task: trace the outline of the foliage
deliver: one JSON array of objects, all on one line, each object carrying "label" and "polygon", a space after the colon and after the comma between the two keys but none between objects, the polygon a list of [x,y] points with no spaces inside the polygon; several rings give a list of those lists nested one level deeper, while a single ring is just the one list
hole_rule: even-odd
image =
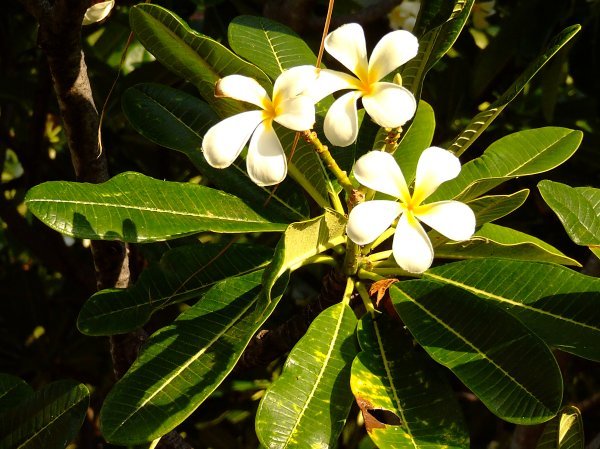
[{"label": "foliage", "polygon": [[[348,65],[329,37],[320,71],[305,70],[291,98],[314,102],[315,126],[299,133],[272,118],[282,111],[259,102],[248,89],[232,94],[215,83],[250,77],[270,96],[297,67],[317,65],[321,25],[311,29],[319,9],[303,11],[305,21],[294,21],[292,12],[281,11],[273,21],[273,3],[192,0],[118,5],[109,18],[82,31],[88,71],[97,98],[108,98],[102,124],[102,145],[115,176],[101,184],[75,182],[70,173],[69,141],[59,123],[60,109],[50,100],[52,81],[41,50],[34,50],[34,19],[16,4],[9,6],[16,20],[0,19],[2,33],[15,42],[1,47],[6,74],[0,80],[0,157],[4,161],[0,205],[0,286],[3,353],[0,380],[0,448],[64,447],[74,439],[78,447],[152,447],[174,430],[196,447],[233,448],[458,448],[509,447],[509,439],[530,425],[547,423],[537,447],[583,447],[584,437],[600,432],[597,394],[600,353],[600,271],[600,192],[596,156],[598,78],[586,77],[588,31],[600,18],[597,2],[575,1],[572,12],[544,7],[542,2],[496,2],[497,13],[486,30],[475,29],[471,20],[481,2],[424,0],[414,33],[419,40],[418,54],[363,91],[315,94],[323,77]],[[288,177],[278,186],[255,185],[245,166],[253,155],[240,147],[241,156],[226,170],[210,164],[201,152],[208,132],[222,122],[257,112],[273,126],[285,159]],[[128,242],[131,286],[95,291],[88,240]],[[350,211],[389,201],[399,197],[377,237],[357,245],[347,227]],[[475,228],[468,239],[455,242],[447,232],[449,224],[426,220],[431,207],[459,203],[470,211]],[[370,94],[384,85],[396,93],[414,96],[415,116],[399,127],[380,126],[387,107],[399,108],[407,103],[380,103],[377,115]],[[428,242],[434,258],[422,271],[398,266],[396,235],[402,230],[414,231],[418,242]],[[391,152],[405,179],[390,190],[393,166],[372,174],[351,169],[372,150]],[[148,332],[127,372],[111,378],[111,355],[117,367],[116,346]],[[449,176],[447,166],[425,170],[421,156],[431,145],[450,150],[460,171]],[[327,142],[323,129],[345,122],[346,115],[356,121],[357,139],[344,148]],[[360,17],[384,2],[338,1],[331,18]],[[276,144],[254,130],[219,137],[229,143],[245,138],[263,150]],[[381,12],[378,21],[364,24],[369,49],[389,31]],[[548,32],[518,28],[538,5]],[[108,82],[124,71],[113,92]],[[414,208],[424,226],[410,222]],[[110,337],[110,355],[104,337]]]}]

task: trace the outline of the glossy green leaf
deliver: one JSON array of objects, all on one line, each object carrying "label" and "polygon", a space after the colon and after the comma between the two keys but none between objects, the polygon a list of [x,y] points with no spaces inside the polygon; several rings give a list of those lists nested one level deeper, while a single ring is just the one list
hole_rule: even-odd
[{"label": "glossy green leaf", "polygon": [[308,259],[346,241],[345,232],[346,218],[328,208],[323,215],[310,220],[290,224],[281,238],[277,246],[271,263],[265,271],[264,282],[264,301],[269,303],[271,296],[270,290],[279,277],[287,271],[292,271],[298,268]]},{"label": "glossy green leaf", "polygon": [[274,80],[285,70],[299,65],[315,65],[317,58],[305,42],[293,30],[286,26],[263,17],[243,15],[235,18],[230,22],[228,29],[228,40],[231,47],[236,53],[259,67]]},{"label": "glossy green leaf", "polygon": [[490,223],[486,223],[478,230],[469,241],[447,243],[435,248],[435,257],[453,259],[507,258],[522,260],[557,263],[562,265],[581,266],[576,260],[567,256],[552,246],[535,237],[515,230]]},{"label": "glossy green leaf", "polygon": [[30,395],[16,406],[0,415],[0,449],[63,449],[77,434],[85,416],[88,407],[89,395],[88,388],[73,381],[62,380],[50,384]]},{"label": "glossy green leaf", "polygon": [[352,396],[349,385],[351,364],[358,350],[354,334],[357,322],[353,310],[343,302],[328,308],[315,319],[304,336],[292,350],[285,364],[281,375],[266,392],[259,406],[256,418],[256,429],[258,437],[262,444],[270,449],[296,448],[301,449],[309,447],[334,448],[351,406]]},{"label": "glossy green leaf", "polygon": [[580,187],[574,188],[564,184],[543,179],[538,185],[542,197],[559,218],[570,238],[579,245],[599,247],[600,243],[600,189],[589,187]]},{"label": "glossy green leaf", "polygon": [[509,214],[520,207],[525,201],[529,194],[529,189],[523,189],[512,194],[502,195],[489,195],[477,198],[466,203],[473,211],[476,217],[476,225],[480,226],[503,217]]},{"label": "glossy green leaf", "polygon": [[129,17],[132,30],[143,45],[149,51],[164,65],[174,73],[196,86],[202,96],[222,117],[243,111],[245,107],[243,103],[233,100],[214,97],[214,86],[217,80],[227,75],[238,74],[254,78],[270,92],[270,80],[260,69],[242,59],[218,42],[193,30],[179,17],[170,11],[157,5],[142,3],[131,8]]},{"label": "glossy green leaf", "polygon": [[158,264],[152,265],[143,271],[136,284],[127,289],[107,289],[94,294],[84,305],[79,315],[77,324],[80,331],[87,335],[111,335],[129,332],[144,325],[154,312],[175,303],[183,301],[197,299],[209,288],[221,280],[253,271],[266,264],[272,255],[272,249],[249,245],[196,244],[176,248],[165,253]]},{"label": "glossy green leaf", "polygon": [[504,109],[524,88],[527,84],[548,61],[568,42],[573,38],[582,27],[579,25],[572,25],[564,30],[555,37],[544,52],[535,60],[526,69],[502,95],[485,110],[477,114],[466,127],[452,143],[448,149],[458,155],[461,155],[483,132]]},{"label": "glossy green leaf", "polygon": [[18,377],[3,373],[0,373],[0,415],[5,412],[10,410],[25,400],[29,396],[33,395],[33,389],[23,380]]},{"label": "glossy green leaf", "polygon": [[291,221],[306,218],[308,214],[306,201],[297,194],[298,186],[288,181],[281,184],[274,192],[272,188],[260,187],[251,181],[244,169],[245,163],[243,159],[239,159],[227,169],[217,169],[208,165],[201,152],[202,141],[204,133],[219,120],[208,104],[193,96],[173,88],[157,84],[139,84],[125,91],[122,98],[123,111],[132,125],[141,135],[158,144],[185,154],[201,173],[206,176],[220,189],[245,200],[257,210],[267,204],[270,211]]},{"label": "glossy green leaf", "polygon": [[414,179],[418,160],[423,150],[431,146],[435,129],[435,117],[433,109],[429,104],[422,100],[419,103],[415,116],[411,125],[406,133],[402,138],[394,154],[394,157],[398,163],[406,180],[410,184]]},{"label": "glossy green leaf", "polygon": [[535,449],[584,449],[584,433],[582,416],[579,410],[573,406],[566,406],[561,410],[557,416],[547,423]]},{"label": "glossy green leaf", "polygon": [[278,302],[287,284],[287,279],[283,279],[275,288],[273,300],[266,310],[256,310],[261,287],[262,272],[258,271],[238,277],[226,279],[213,286],[202,299],[177,318],[174,323],[157,331],[145,344],[143,351],[127,373],[115,386],[106,399],[100,415],[101,425],[104,437],[110,442],[118,444],[138,444],[151,441],[169,432],[186,418],[212,393],[235,366],[248,342],[270,314]]},{"label": "glossy green leaf", "polygon": [[271,231],[283,231],[287,226],[282,222],[270,222],[266,211],[257,212],[245,204],[242,200],[226,193],[195,184],[161,181],[133,172],[121,173],[103,184],[93,184],[58,181],[47,182],[29,189],[26,200],[29,210],[44,223],[58,232],[80,238],[108,240],[122,240],[128,242],[145,242],[171,239],[203,231],[233,233]]},{"label": "glossy green leaf", "polygon": [[360,320],[357,335],[361,350],[352,365],[351,378],[352,391],[362,411],[368,434],[379,449],[394,448],[469,448],[469,438],[455,394],[447,381],[430,360],[414,349],[412,342],[399,323],[385,315],[378,316],[374,320],[368,313]]},{"label": "glossy green leaf", "polygon": [[507,421],[520,424],[532,424],[547,421],[557,413],[562,400],[562,379],[558,365],[551,352],[541,339],[534,334],[516,318],[494,304],[456,287],[426,280],[418,280],[396,283],[389,289],[396,310],[417,341],[433,359],[450,369],[494,414]]},{"label": "glossy green leaf", "polygon": [[557,265],[513,260],[498,260],[487,259],[459,262],[436,267],[426,272],[424,277],[456,286],[498,304],[525,324],[549,345],[585,358],[600,361],[600,283],[600,279],[587,276]]},{"label": "glossy green leaf", "polygon": [[417,55],[403,66],[401,74],[403,86],[410,90],[419,100],[424,79],[427,73],[450,49],[458,37],[466,22],[469,16],[474,0],[456,0],[452,11],[446,22],[432,29],[419,39],[419,50]]},{"label": "glossy green leaf", "polygon": [[482,156],[464,164],[458,177],[441,185],[428,201],[444,200],[457,197],[464,201],[477,197],[508,180],[517,177],[542,173],[558,166],[568,159],[577,149],[583,137],[583,132],[557,127],[545,127],[517,132],[504,137],[491,144],[485,151]]}]

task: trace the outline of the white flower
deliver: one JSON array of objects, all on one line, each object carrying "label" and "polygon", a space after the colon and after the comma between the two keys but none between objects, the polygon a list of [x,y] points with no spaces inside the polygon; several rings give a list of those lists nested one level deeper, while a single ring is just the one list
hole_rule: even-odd
[{"label": "white flower", "polygon": [[315,120],[314,101],[300,93],[314,72],[314,66],[308,74],[305,68],[299,67],[287,71],[278,77],[274,84],[272,100],[255,79],[239,75],[230,75],[219,80],[215,88],[215,95],[232,98],[254,104],[262,109],[244,112],[225,119],[209,129],[203,140],[202,149],[207,162],[215,168],[225,168],[231,165],[241,152],[246,144],[250,140],[246,162],[248,175],[258,186],[267,186],[281,183],[287,174],[287,161],[282,145],[273,128],[273,121],[295,131],[303,131],[311,128]]},{"label": "white flower", "polygon": [[495,14],[495,0],[489,1],[484,1],[473,4],[471,14],[472,21],[474,28],[479,30],[483,30],[489,27],[489,23],[486,18],[494,14]]},{"label": "white flower", "polygon": [[414,116],[416,109],[416,100],[410,91],[395,83],[381,81],[384,77],[415,56],[418,50],[417,38],[407,31],[401,30],[389,33],[383,37],[375,47],[369,62],[367,55],[365,37],[361,26],[353,23],[344,25],[328,35],[325,41],[325,50],[352,72],[355,76],[332,70],[324,69],[320,71],[317,79],[309,93],[316,101],[338,90],[347,89],[352,90],[336,100],[327,113],[324,124],[324,131],[328,141],[337,146],[348,146],[356,140],[358,133],[357,99],[361,98],[365,110],[378,125],[388,128],[396,128],[403,125]]},{"label": "white flower", "polygon": [[404,0],[402,3],[393,8],[387,16],[389,21],[390,28],[395,30],[402,29],[409,31],[412,31],[416,22],[421,4],[420,0]]},{"label": "white flower", "polygon": [[106,18],[115,5],[115,0],[108,0],[97,3],[88,8],[85,13],[83,20],[82,25],[89,25],[100,21]]},{"label": "white flower", "polygon": [[354,242],[360,245],[371,243],[389,227],[400,216],[394,236],[392,248],[394,257],[398,265],[407,272],[420,273],[428,269],[433,261],[433,249],[429,239],[419,220],[436,230],[449,239],[458,241],[470,239],[475,229],[475,217],[473,211],[466,205],[457,201],[445,201],[423,204],[424,200],[432,194],[440,184],[456,177],[460,171],[460,163],[457,157],[448,151],[437,147],[430,147],[423,152],[418,162],[414,189],[411,195],[402,172],[391,154],[378,151],[369,152],[357,161],[354,168],[355,177],[362,184],[374,190],[398,198],[399,202],[387,200],[374,200],[359,204],[350,213],[347,226],[348,237]]}]

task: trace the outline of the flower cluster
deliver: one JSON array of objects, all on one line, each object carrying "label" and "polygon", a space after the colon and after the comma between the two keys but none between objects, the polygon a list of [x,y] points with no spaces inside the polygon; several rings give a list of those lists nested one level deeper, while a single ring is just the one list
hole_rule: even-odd
[{"label": "flower cluster", "polygon": [[[283,72],[275,81],[271,98],[255,79],[239,75],[231,75],[218,80],[214,95],[243,101],[259,108],[229,117],[209,129],[204,138],[202,148],[207,161],[212,167],[223,168],[230,166],[250,141],[246,160],[248,176],[258,185],[267,186],[279,183],[285,178],[287,171],[286,155],[273,127],[274,122],[295,131],[311,130],[315,120],[315,104],[335,91],[348,90],[335,100],[326,115],[324,123],[324,134],[333,145],[344,147],[356,141],[358,133],[357,101],[361,98],[364,109],[374,122],[385,128],[399,128],[414,116],[417,102],[411,92],[397,83],[384,81],[385,77],[418,53],[417,39],[408,31],[400,30],[389,33],[381,39],[368,60],[364,32],[359,24],[347,24],[330,33],[325,40],[325,50],[353,74],[327,69],[319,70],[312,66],[299,66]],[[460,170],[460,163],[453,153],[432,146],[424,151],[418,163],[414,188],[411,194],[401,170],[390,153],[372,151],[359,159],[354,166],[355,179],[368,188],[391,196],[400,201],[376,200],[360,203],[350,213],[347,226],[347,235],[355,244],[363,245],[371,243],[384,232],[398,219],[393,244],[393,255],[399,266],[409,272],[419,273],[429,269],[433,260],[433,247],[419,220],[452,240],[466,240],[474,233],[475,216],[468,206],[456,201],[424,202],[440,184],[457,176]]]},{"label": "flower cluster", "polygon": [[246,161],[249,176],[258,185],[265,186],[277,184],[285,178],[287,171],[287,162],[282,146],[271,125],[275,122],[295,131],[307,131],[313,126],[315,114],[314,104],[328,95],[340,90],[350,90],[334,102],[325,117],[324,128],[325,135],[332,144],[338,146],[348,146],[356,140],[358,133],[358,121],[357,102],[360,97],[366,111],[376,123],[383,127],[392,128],[400,127],[413,117],[416,110],[416,101],[411,92],[398,84],[382,81],[384,77],[416,55],[418,48],[417,39],[407,31],[395,31],[384,36],[374,49],[369,62],[367,55],[365,37],[362,27],[357,24],[347,24],[330,33],[325,40],[325,50],[355,75],[327,69],[319,70],[312,66],[299,66],[283,72],[275,81],[272,99],[268,97],[266,91],[253,79],[238,75],[225,76],[217,84],[215,91],[217,96],[232,98],[258,106],[260,110],[245,112],[226,119],[210,129],[204,139],[202,148],[208,163],[215,168],[225,168],[232,164],[250,139],[250,144]]}]

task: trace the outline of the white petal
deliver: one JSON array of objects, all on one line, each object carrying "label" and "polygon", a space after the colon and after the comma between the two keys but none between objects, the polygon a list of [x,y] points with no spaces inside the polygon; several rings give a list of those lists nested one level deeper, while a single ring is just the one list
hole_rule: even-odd
[{"label": "white petal", "polygon": [[302,131],[311,129],[315,121],[315,106],[313,100],[306,96],[303,95],[285,100],[277,105],[275,121],[288,128],[297,131]]},{"label": "white petal", "polygon": [[415,187],[413,194],[413,199],[416,205],[420,203],[437,189],[442,183],[455,178],[460,172],[461,167],[459,159],[455,155],[448,151],[437,147],[431,147],[424,150],[419,159],[416,170]]},{"label": "white petal", "polygon": [[388,33],[384,36],[375,47],[371,55],[369,62],[369,80],[372,82],[378,81],[409,60],[415,57],[418,51],[418,41],[416,37],[408,31],[403,30],[399,30]]},{"label": "white petal", "polygon": [[470,207],[463,203],[456,201],[442,201],[418,207],[415,211],[415,216],[420,220],[443,235],[452,240],[460,241],[469,239],[475,231],[476,218]]},{"label": "white petal", "polygon": [[371,151],[358,159],[354,166],[354,174],[356,179],[363,185],[371,189],[399,198],[404,202],[408,202],[410,197],[406,182],[400,168],[392,155],[388,153],[380,151]]},{"label": "white petal", "polygon": [[253,135],[250,143],[246,162],[248,174],[252,181],[259,186],[267,186],[277,184],[283,181],[287,173],[287,160],[281,144],[274,130],[270,121],[266,121],[259,125]]},{"label": "white petal", "polygon": [[368,69],[366,46],[364,32],[361,26],[355,23],[350,23],[340,27],[328,35],[325,40],[325,48],[327,52],[360,78],[366,80]]},{"label": "white petal", "polygon": [[355,90],[361,88],[361,83],[357,78],[345,73],[333,70],[325,69],[321,69],[314,84],[303,93],[310,96],[316,102],[338,90],[349,89]]},{"label": "white petal", "polygon": [[370,93],[363,96],[363,105],[366,111],[376,123],[383,127],[392,128],[396,128],[403,125],[415,115],[417,105],[413,94],[405,88],[393,83],[378,82],[373,85]]},{"label": "white petal", "polygon": [[360,96],[360,93],[354,92],[350,92],[343,95],[334,102],[327,113],[324,122],[324,133],[328,140],[335,146],[344,147],[350,145],[356,140],[358,133],[358,117],[356,104],[357,100]]},{"label": "white petal", "polygon": [[358,204],[349,214],[346,232],[349,238],[356,244],[363,245],[373,242],[378,237],[388,228],[401,212],[401,206],[396,201],[379,200],[375,200]]},{"label": "white petal", "polygon": [[410,213],[405,213],[401,217],[398,223],[394,237],[392,247],[394,258],[399,266],[406,271],[414,273],[421,273],[427,270],[432,264],[434,255],[431,243],[427,235],[422,227],[416,219]]},{"label": "white petal", "polygon": [[275,81],[273,91],[273,102],[282,101],[286,99],[292,98],[304,93],[315,83],[318,75],[318,70],[315,66],[305,65],[303,66],[298,66],[284,71]]},{"label": "white petal", "polygon": [[204,138],[202,144],[202,150],[207,161],[212,167],[219,168],[229,167],[240,153],[253,132],[262,120],[262,111],[249,111],[232,116],[220,122],[209,129]]},{"label": "white petal", "polygon": [[229,75],[219,80],[215,87],[215,96],[220,97],[226,97],[250,103],[265,109],[271,102],[265,90],[257,81],[252,78],[240,75]]},{"label": "white petal", "polygon": [[115,0],[109,0],[94,4],[86,10],[83,20],[82,25],[89,25],[100,21],[106,18],[115,5]]}]

